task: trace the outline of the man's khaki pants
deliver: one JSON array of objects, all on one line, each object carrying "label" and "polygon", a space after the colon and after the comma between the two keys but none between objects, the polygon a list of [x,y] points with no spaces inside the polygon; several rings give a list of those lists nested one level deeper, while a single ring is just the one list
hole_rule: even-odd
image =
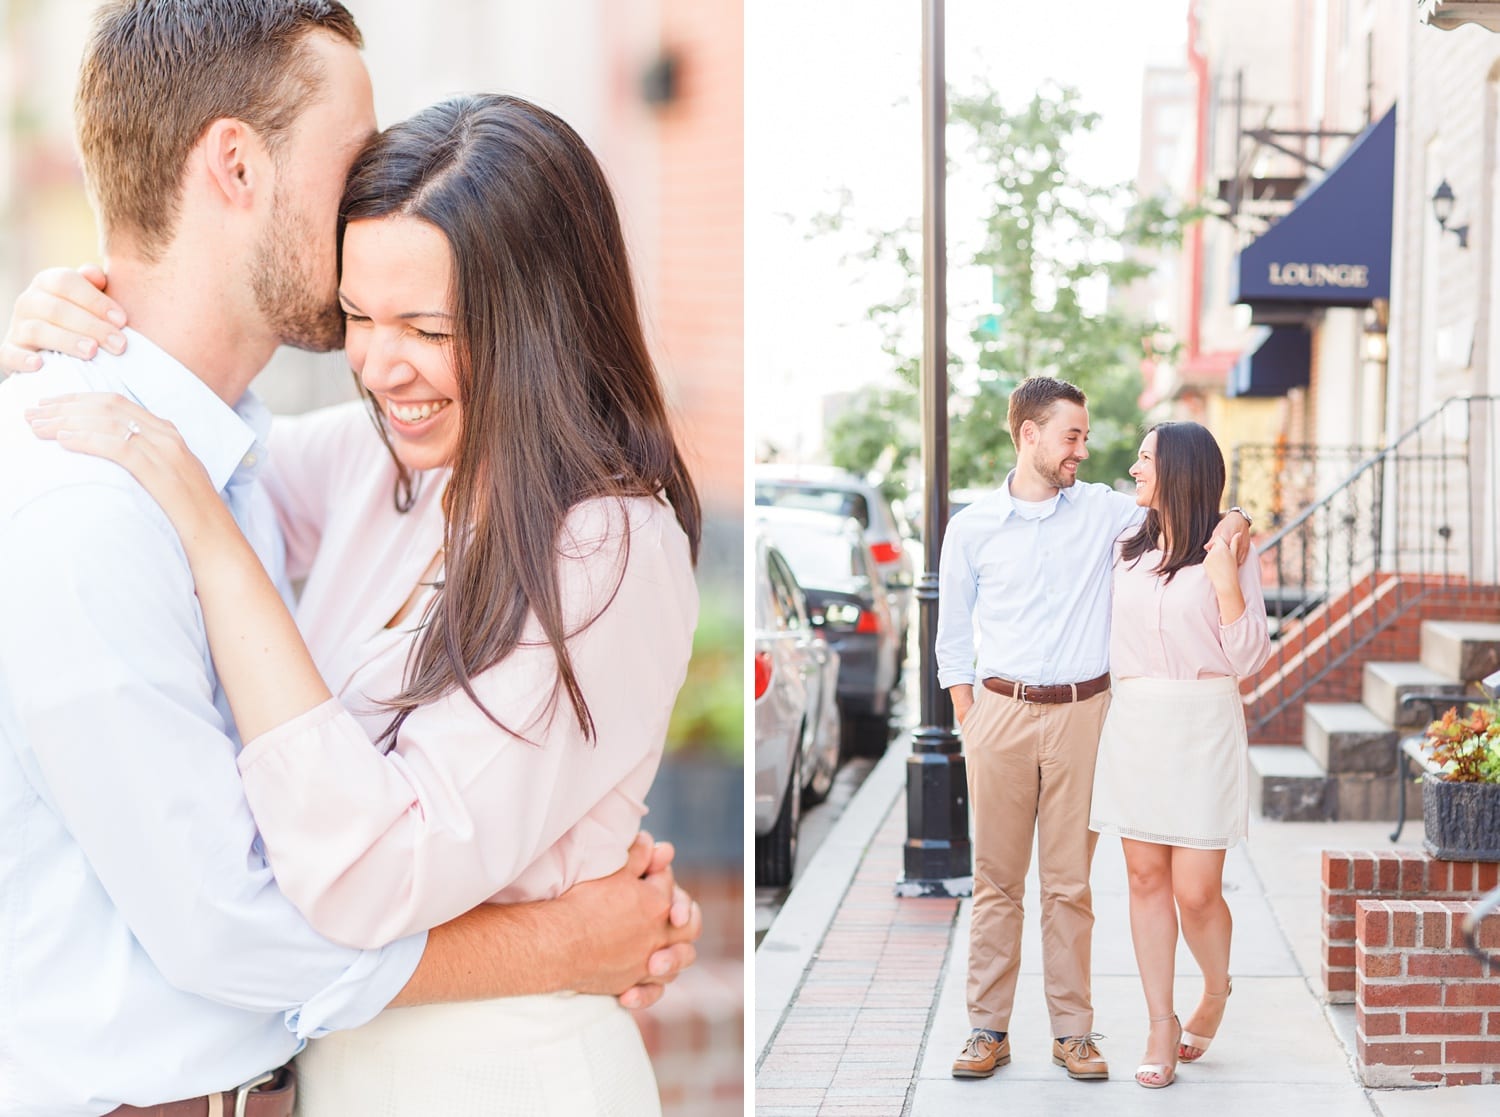
[{"label": "man's khaki pants", "polygon": [[1025,882],[1035,834],[1038,839],[1043,963],[1048,1006],[1053,1037],[1085,1034],[1093,1030],[1090,965],[1093,918],[1089,874],[1097,835],[1088,829],[1093,774],[1101,730],[1111,697],[1108,691],[1082,701],[1054,704],[1027,703],[992,692],[975,683],[975,700],[962,725],[973,827],[975,869],[967,996],[971,1026],[1008,1032],[1019,968]]}]

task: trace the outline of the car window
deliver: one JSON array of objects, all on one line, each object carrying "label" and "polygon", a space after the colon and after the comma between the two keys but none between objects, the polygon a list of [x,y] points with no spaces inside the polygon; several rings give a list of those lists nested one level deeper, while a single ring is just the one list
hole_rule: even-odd
[{"label": "car window", "polygon": [[785,632],[790,626],[787,617],[787,601],[785,593],[778,588],[778,582],[783,578],[777,566],[775,553],[768,553],[766,560],[766,576],[769,593],[767,594],[770,613],[766,627]]},{"label": "car window", "polygon": [[780,555],[771,552],[768,557],[768,572],[778,614],[784,619],[784,627],[790,630],[804,630],[809,624],[802,606],[793,576]]},{"label": "car window", "polygon": [[756,481],[756,505],[801,509],[829,513],[844,518],[854,518],[863,529],[870,527],[870,509],[864,495],[845,489],[805,484],[783,484],[772,481]]},{"label": "car window", "polygon": [[775,539],[777,547],[793,571],[799,584],[806,587],[847,592],[860,592],[871,583],[868,566],[865,561],[865,549],[855,545],[843,531],[828,531],[819,526],[778,522],[767,524],[767,529]]}]

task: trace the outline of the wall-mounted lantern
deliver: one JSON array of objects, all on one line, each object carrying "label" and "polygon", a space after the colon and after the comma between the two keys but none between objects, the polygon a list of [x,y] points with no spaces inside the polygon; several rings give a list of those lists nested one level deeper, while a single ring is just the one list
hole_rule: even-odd
[{"label": "wall-mounted lantern", "polygon": [[1448,223],[1453,213],[1455,202],[1455,194],[1445,178],[1437,188],[1431,200],[1435,218],[1442,229],[1455,235],[1458,239],[1460,248],[1467,248],[1469,226],[1466,224],[1449,228]]},{"label": "wall-mounted lantern", "polygon": [[675,51],[664,49],[650,62],[641,75],[639,85],[641,95],[645,103],[655,108],[665,108],[677,100],[681,93],[681,59]]}]

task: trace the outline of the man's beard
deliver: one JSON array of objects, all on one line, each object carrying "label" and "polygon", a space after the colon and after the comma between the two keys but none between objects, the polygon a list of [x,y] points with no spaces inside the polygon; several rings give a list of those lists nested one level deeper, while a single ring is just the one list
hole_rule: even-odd
[{"label": "man's beard", "polygon": [[279,193],[274,201],[270,227],[257,246],[252,268],[251,280],[258,307],[282,344],[314,352],[328,352],[343,348],[345,329],[343,313],[336,299],[324,302],[309,264],[309,256],[318,240],[310,231],[304,218],[286,205]]},{"label": "man's beard", "polygon": [[1069,462],[1079,463],[1077,459],[1066,458],[1055,466],[1039,465],[1037,470],[1042,479],[1050,486],[1061,489],[1070,487],[1076,482],[1076,471],[1072,473],[1066,472],[1063,466]]}]

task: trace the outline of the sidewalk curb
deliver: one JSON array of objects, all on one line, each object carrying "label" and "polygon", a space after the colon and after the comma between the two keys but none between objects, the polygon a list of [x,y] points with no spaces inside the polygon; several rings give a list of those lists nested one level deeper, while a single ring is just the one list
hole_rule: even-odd
[{"label": "sidewalk curb", "polygon": [[758,1066],[774,1038],[816,952],[839,909],[865,853],[905,785],[906,760],[911,750],[910,732],[903,732],[892,741],[882,759],[873,767],[797,881],[755,953],[755,1059]]}]

